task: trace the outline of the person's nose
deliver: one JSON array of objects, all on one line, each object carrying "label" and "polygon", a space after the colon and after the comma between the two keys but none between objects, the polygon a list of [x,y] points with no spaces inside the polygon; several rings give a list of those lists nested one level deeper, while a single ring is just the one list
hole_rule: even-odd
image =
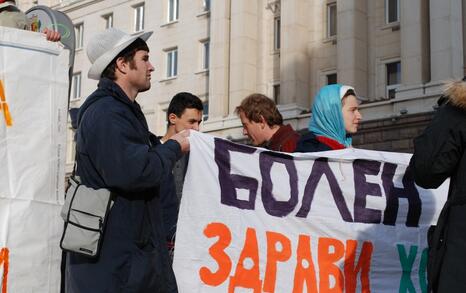
[{"label": "person's nose", "polygon": [[148,70],[151,72],[155,70],[154,66],[149,62],[149,65]]},{"label": "person's nose", "polygon": [[193,129],[197,131],[199,131],[200,126],[199,123],[195,123],[192,128]]},{"label": "person's nose", "polygon": [[359,110],[357,111],[356,112],[356,118],[358,121],[362,120],[362,115]]},{"label": "person's nose", "polygon": [[246,136],[248,135],[247,129],[243,127],[243,135]]}]

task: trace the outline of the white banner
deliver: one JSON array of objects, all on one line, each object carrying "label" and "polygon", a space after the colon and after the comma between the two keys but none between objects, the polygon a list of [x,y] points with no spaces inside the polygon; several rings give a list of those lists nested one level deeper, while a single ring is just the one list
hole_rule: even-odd
[{"label": "white banner", "polygon": [[44,34],[0,27],[0,190],[0,270],[1,292],[59,292],[60,276],[60,257],[59,238],[63,224],[59,216],[60,206],[63,202],[68,87],[68,51],[64,51],[59,44],[46,41]]},{"label": "white banner", "polygon": [[288,155],[232,143],[228,141],[199,133],[192,133],[190,159],[184,186],[177,231],[174,266],[180,292],[378,292],[426,292],[426,233],[429,226],[435,222],[446,199],[448,182],[436,190],[425,190],[415,185],[408,167],[410,155],[406,154],[350,149],[329,152]]}]

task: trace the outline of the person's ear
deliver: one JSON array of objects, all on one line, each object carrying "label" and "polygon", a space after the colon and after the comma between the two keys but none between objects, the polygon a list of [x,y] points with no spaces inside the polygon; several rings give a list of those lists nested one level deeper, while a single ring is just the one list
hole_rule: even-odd
[{"label": "person's ear", "polygon": [[128,69],[128,64],[124,59],[123,57],[118,57],[116,61],[116,65],[115,69],[122,73],[122,74],[126,74]]},{"label": "person's ear", "polygon": [[262,116],[264,115],[260,115],[260,119],[261,127],[262,130],[266,128],[264,127],[268,124],[267,123],[264,117]]},{"label": "person's ear", "polygon": [[175,115],[177,114],[171,113],[168,116],[168,120],[170,125],[174,125],[176,123],[176,119],[179,118]]}]

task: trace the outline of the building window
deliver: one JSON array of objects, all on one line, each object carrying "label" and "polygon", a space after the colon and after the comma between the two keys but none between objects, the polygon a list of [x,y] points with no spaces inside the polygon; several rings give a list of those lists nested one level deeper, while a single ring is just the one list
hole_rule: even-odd
[{"label": "building window", "polygon": [[207,41],[202,42],[202,69],[207,70],[209,69],[209,65],[210,47],[210,43],[207,39]]},{"label": "building window", "polygon": [[274,20],[274,50],[278,50],[280,49],[280,45],[281,27],[281,22],[280,17],[275,17]]},{"label": "building window", "polygon": [[108,15],[104,15],[103,17],[105,21],[105,27],[106,29],[114,27],[113,26],[113,14],[106,14]]},{"label": "building window", "polygon": [[207,121],[209,116],[209,103],[207,99],[203,104],[203,114],[202,119],[203,121]]},{"label": "building window", "polygon": [[83,46],[83,32],[84,28],[83,23],[79,23],[81,24],[77,24],[74,26],[76,39],[76,49],[82,48]]},{"label": "building window", "polygon": [[74,73],[72,77],[72,88],[71,92],[72,96],[71,95],[72,99],[79,99],[81,96],[81,72],[77,72],[79,73]]},{"label": "building window", "polygon": [[399,0],[385,0],[386,24],[390,23],[399,22]]},{"label": "building window", "polygon": [[398,62],[388,63],[386,65],[386,74],[387,78],[386,83],[386,94],[387,98],[391,99],[395,98],[396,88],[398,88],[401,83],[401,64],[398,60]]},{"label": "building window", "polygon": [[168,0],[168,22],[172,22],[178,20],[178,0]]},{"label": "building window", "polygon": [[336,36],[337,32],[337,4],[335,3],[331,3],[327,5],[327,37],[332,37]]},{"label": "building window", "polygon": [[144,4],[141,5],[135,6],[134,7],[134,31],[136,32],[143,31],[144,29]]},{"label": "building window", "polygon": [[175,49],[171,49],[173,50],[166,51],[167,57],[167,70],[166,72],[167,78],[176,77],[177,75],[177,57],[178,53],[176,52],[179,50]]},{"label": "building window", "polygon": [[337,73],[332,73],[334,74],[330,74],[326,75],[327,81],[327,85],[336,84],[337,82]]},{"label": "building window", "polygon": [[275,103],[276,104],[278,105],[280,101],[280,84],[277,84],[273,85],[273,99]]},{"label": "building window", "polygon": [[204,11],[210,11],[210,0],[203,0],[203,7]]}]

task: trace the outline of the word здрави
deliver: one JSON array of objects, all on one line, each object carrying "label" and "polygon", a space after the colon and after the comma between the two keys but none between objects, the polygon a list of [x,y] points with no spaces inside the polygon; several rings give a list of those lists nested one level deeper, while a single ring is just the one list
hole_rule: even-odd
[{"label": "word \u0437\u0434\u0440\u0430\u0432\u0438", "polygon": [[[206,267],[201,267],[199,271],[200,279],[204,284],[215,287],[220,285],[229,279],[228,292],[234,292],[236,287],[249,288],[257,292],[275,292],[275,287],[277,276],[277,262],[286,262],[291,259],[292,251],[296,251],[296,266],[294,270],[293,293],[304,292],[329,292],[338,288],[342,290],[333,292],[343,292],[343,287],[347,293],[356,292],[357,277],[360,273],[361,292],[370,293],[369,273],[373,248],[372,242],[366,241],[362,243],[358,260],[356,260],[356,251],[360,241],[347,239],[346,243],[334,238],[322,237],[318,239],[317,259],[319,283],[317,279],[315,266],[311,252],[311,237],[307,235],[300,235],[295,249],[288,237],[280,233],[270,231],[266,231],[267,246],[266,265],[264,279],[260,279],[259,256],[259,250],[256,232],[255,228],[247,228],[245,237],[244,245],[237,263],[235,273],[230,276],[233,264],[231,258],[224,250],[232,243],[232,235],[228,226],[222,223],[210,223],[205,228],[204,235],[209,238],[218,237],[217,241],[209,248],[209,254],[216,261],[218,268],[215,273]],[[245,259],[252,260],[253,265],[249,268],[244,267]],[[343,272],[339,267],[337,262],[344,258],[344,267]],[[330,284],[330,276],[334,276],[335,284]]]}]

